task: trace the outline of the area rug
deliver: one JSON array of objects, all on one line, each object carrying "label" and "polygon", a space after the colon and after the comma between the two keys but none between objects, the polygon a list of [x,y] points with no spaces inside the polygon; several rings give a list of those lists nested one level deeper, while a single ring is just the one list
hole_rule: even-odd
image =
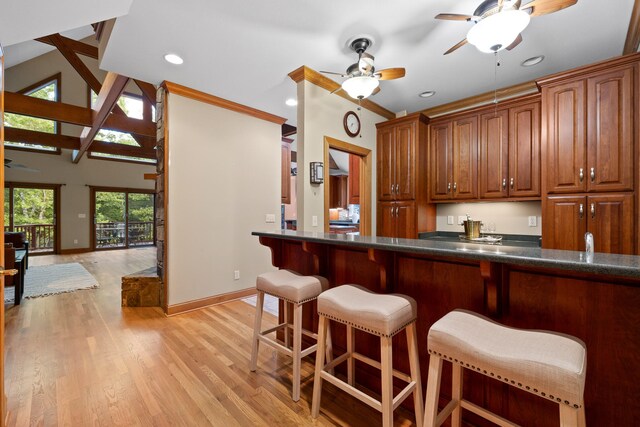
[{"label": "area rug", "polygon": [[[26,270],[25,277],[25,285],[23,298],[34,298],[64,293],[71,292],[82,289],[93,289],[99,286],[97,281],[80,263],[69,263],[65,264],[54,264],[38,266],[31,266]],[[5,302],[14,302],[14,286],[5,288]]]}]

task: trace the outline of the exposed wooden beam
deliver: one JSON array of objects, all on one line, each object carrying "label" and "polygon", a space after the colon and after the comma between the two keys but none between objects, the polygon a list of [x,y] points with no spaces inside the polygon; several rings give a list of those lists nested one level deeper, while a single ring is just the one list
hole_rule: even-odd
[{"label": "exposed wooden beam", "polygon": [[[91,109],[70,104],[45,100],[21,94],[10,92],[5,92],[5,112],[19,114],[88,127],[92,126],[93,120]],[[152,122],[121,116],[111,115],[104,124],[104,128],[116,131],[146,136],[155,140],[156,136],[156,124]]]},{"label": "exposed wooden beam", "polygon": [[142,81],[135,79],[133,79],[135,83],[140,89],[144,98],[153,105],[155,106],[156,100],[156,88],[152,84]]},{"label": "exposed wooden beam", "polygon": [[635,1],[631,15],[627,34],[623,51],[623,55],[629,54],[637,52],[640,45],[640,0],[635,0]]},{"label": "exposed wooden beam", "polygon": [[100,91],[94,108],[93,123],[91,127],[85,127],[81,135],[81,145],[79,150],[75,154],[72,159],[74,163],[78,163],[79,161],[92,144],[95,137],[102,127],[109,115],[117,104],[117,102],[124,90],[130,78],[109,72],[105,78]]},{"label": "exposed wooden beam", "polygon": [[98,80],[74,51],[67,43],[60,34],[54,34],[49,36],[49,39],[52,43],[65,58],[69,63],[72,66],[95,93],[100,93],[101,84]]},{"label": "exposed wooden beam", "polygon": [[156,179],[158,175],[157,173],[145,173],[144,175],[144,179],[147,180],[156,180]]},{"label": "exposed wooden beam", "polygon": [[[94,46],[62,36],[60,36],[64,41],[75,53],[79,54],[96,59],[98,59],[98,48]],[[35,39],[37,41],[54,46],[55,46],[52,40],[50,40],[50,36],[46,36]]]},{"label": "exposed wooden beam", "polygon": [[283,137],[287,137],[293,135],[297,133],[297,128],[294,126],[284,123],[282,126],[282,135]]},{"label": "exposed wooden beam", "polygon": [[[79,137],[68,136],[8,127],[5,127],[5,140],[15,142],[20,142],[30,144],[34,144],[58,148],[78,150],[81,145],[81,141]],[[156,158],[155,150],[146,148],[95,140],[91,146],[90,152],[122,155],[154,159]]]}]

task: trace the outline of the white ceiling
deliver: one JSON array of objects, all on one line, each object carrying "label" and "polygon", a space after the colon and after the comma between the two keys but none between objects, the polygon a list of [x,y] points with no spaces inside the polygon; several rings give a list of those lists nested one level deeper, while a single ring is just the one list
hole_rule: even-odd
[{"label": "white ceiling", "polygon": [[[347,48],[347,41],[354,36],[370,35],[375,43],[368,51],[375,55],[377,69],[402,66],[408,71],[404,79],[381,82],[382,91],[371,99],[391,111],[416,111],[492,90],[531,80],[542,76],[622,54],[634,0],[579,0],[576,5],[553,14],[533,18],[523,34],[524,41],[512,51],[498,54],[501,64],[494,79],[494,55],[479,52],[470,44],[445,57],[442,53],[466,36],[471,23],[434,20],[434,16],[442,12],[471,14],[482,0],[395,0],[351,0],[346,2],[326,1],[249,0],[230,2],[203,0],[133,0],[128,14],[118,18],[100,67],[153,83],[169,80],[288,118],[290,123],[296,124],[296,108],[284,105],[285,98],[296,97],[295,84],[286,75],[303,64],[317,70],[343,71],[356,60],[356,55]],[[520,66],[521,61],[536,55],[545,55],[545,61],[535,67],[525,68]],[[181,66],[172,66],[162,59],[169,52],[180,54],[186,62]],[[424,90],[436,90],[436,96],[425,99],[417,97]],[[90,15],[81,9],[69,15]]]}]

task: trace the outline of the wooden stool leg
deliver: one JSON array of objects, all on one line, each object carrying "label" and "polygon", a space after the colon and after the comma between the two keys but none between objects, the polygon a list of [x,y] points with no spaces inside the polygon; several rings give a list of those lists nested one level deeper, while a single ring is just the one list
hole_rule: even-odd
[{"label": "wooden stool leg", "polygon": [[393,379],[392,356],[392,337],[380,337],[381,349],[381,356],[382,394],[381,399],[382,409],[383,427],[393,427]]},{"label": "wooden stool leg", "polygon": [[257,366],[257,361],[259,345],[259,337],[261,333],[261,326],[263,310],[264,300],[264,293],[259,291],[258,290],[257,295],[256,309],[254,321],[254,328],[252,342],[252,349],[250,367],[250,371],[255,371]]},{"label": "wooden stool leg", "polygon": [[346,342],[347,346],[347,352],[349,356],[347,360],[347,374],[348,384],[352,386],[354,385],[355,360],[353,357],[355,343],[354,330],[352,326],[348,325],[346,326],[347,334]]},{"label": "wooden stool leg", "polygon": [[284,322],[287,326],[284,329],[284,344],[286,348],[290,348],[290,331],[289,324],[290,326],[289,311],[289,305],[287,301],[283,300],[283,305],[284,311],[283,316]]},{"label": "wooden stool leg", "polygon": [[300,398],[301,354],[302,326],[302,304],[293,304],[293,372],[293,394],[292,392],[293,401],[297,402]]},{"label": "wooden stool leg", "polygon": [[436,427],[436,421],[438,413],[438,401],[440,390],[442,367],[442,359],[432,353],[430,357],[427,386],[424,419],[423,427]]},{"label": "wooden stool leg", "polygon": [[578,421],[578,425],[581,427],[586,427],[586,419],[584,402],[582,402],[582,405],[580,409],[579,408]]},{"label": "wooden stool leg", "polygon": [[576,427],[580,426],[581,419],[580,409],[575,409],[569,406],[564,404],[559,404],[560,412],[560,427]]},{"label": "wooden stool leg", "polygon": [[311,414],[312,418],[318,418],[321,396],[322,380],[321,373],[324,368],[325,361],[324,360],[325,354],[328,320],[323,316],[319,316],[318,339],[318,346],[316,352],[316,361],[313,390]]},{"label": "wooden stool leg", "polygon": [[[333,361],[333,349],[332,345],[331,326],[332,325],[328,324],[326,330],[326,348],[325,353],[326,359],[325,364],[327,364]],[[334,375],[334,369],[332,368],[327,371],[332,375]],[[316,350],[317,352],[319,349],[319,345]]]},{"label": "wooden stool leg", "polygon": [[456,402],[455,408],[453,409],[451,423],[452,427],[461,427],[461,414],[462,412],[460,403],[462,399],[463,385],[462,374],[463,376],[463,368],[460,364],[452,362],[452,400]]},{"label": "wooden stool leg", "polygon": [[419,363],[419,356],[417,342],[417,335],[415,322],[406,327],[407,345],[409,355],[410,371],[412,380],[415,381],[416,385],[413,392],[414,398],[414,405],[416,417],[416,425],[420,427],[423,423],[423,403],[421,377]]}]

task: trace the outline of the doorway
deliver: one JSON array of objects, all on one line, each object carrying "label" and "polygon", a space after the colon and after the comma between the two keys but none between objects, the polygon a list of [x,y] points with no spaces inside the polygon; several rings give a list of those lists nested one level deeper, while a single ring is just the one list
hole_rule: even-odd
[{"label": "doorway", "polygon": [[52,184],[5,182],[4,195],[4,231],[15,232],[23,232],[27,241],[29,241],[29,254],[50,254],[59,252],[59,204],[60,184]]},{"label": "doorway", "polygon": [[154,245],[156,241],[155,228],[155,195],[153,190],[108,188],[91,187],[91,213],[92,217],[91,242],[93,250],[118,249]]},{"label": "doorway", "polygon": [[[326,234],[334,230],[351,231],[349,221],[353,222],[354,207],[357,203],[358,227],[359,235],[371,235],[372,229],[371,206],[371,191],[372,153],[369,149],[325,136],[324,141],[324,219],[324,229]],[[331,154],[333,150],[343,154],[343,163],[347,162],[349,166],[338,167],[338,174],[334,174],[333,180],[331,174]],[[347,219],[344,225],[340,219],[344,211],[340,211],[347,206]],[[336,213],[334,209],[338,209],[338,224],[334,218]],[[345,174],[349,177],[345,179]]]}]

